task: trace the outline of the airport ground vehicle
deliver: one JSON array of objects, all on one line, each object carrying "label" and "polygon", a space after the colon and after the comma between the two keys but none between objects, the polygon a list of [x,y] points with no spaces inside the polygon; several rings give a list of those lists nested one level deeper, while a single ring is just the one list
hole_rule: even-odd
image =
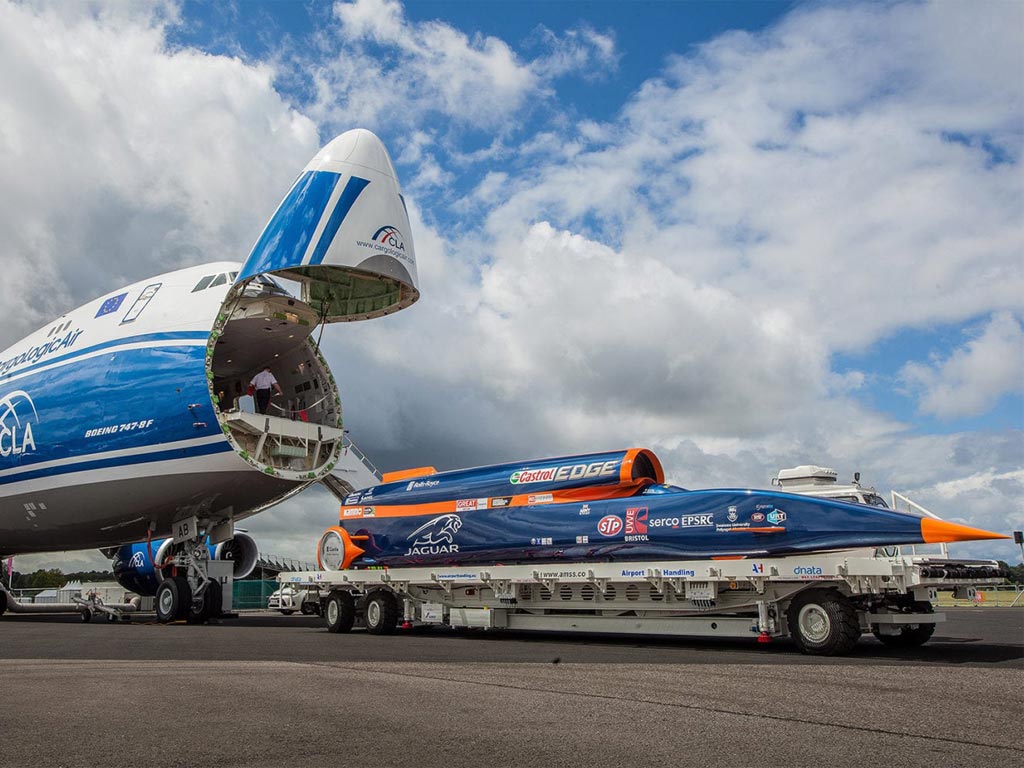
[{"label": "airport ground vehicle", "polygon": [[[757,637],[762,643],[788,636],[804,654],[839,655],[849,652],[865,632],[891,647],[913,647],[926,643],[945,616],[934,609],[938,590],[951,590],[959,597],[972,598],[978,587],[1000,583],[1004,575],[995,561],[954,561],[943,555],[901,554],[899,546],[797,554],[688,559],[545,562],[539,552],[537,562],[413,567],[367,568],[281,573],[281,584],[317,589],[329,631],[347,632],[359,622],[371,633],[384,634],[415,625],[709,637]],[[877,494],[858,485],[837,486],[834,472],[813,466],[780,472],[787,491],[816,495],[815,490],[855,496],[844,501],[871,505]],[[820,482],[806,481],[807,473],[823,475]]]},{"label": "airport ground vehicle", "polygon": [[400,625],[439,624],[467,627],[712,637],[758,637],[762,642],[790,636],[800,651],[810,654],[839,655],[849,652],[862,634],[870,632],[888,646],[911,647],[926,643],[945,616],[933,610],[938,590],[953,590],[959,597],[970,597],[979,586],[1001,583],[1002,572],[993,561],[959,562],[859,551],[758,559],[515,565],[505,566],[295,572],[280,574],[281,583],[318,589],[328,630],[341,633],[352,629],[358,618],[370,633],[389,634]]}]

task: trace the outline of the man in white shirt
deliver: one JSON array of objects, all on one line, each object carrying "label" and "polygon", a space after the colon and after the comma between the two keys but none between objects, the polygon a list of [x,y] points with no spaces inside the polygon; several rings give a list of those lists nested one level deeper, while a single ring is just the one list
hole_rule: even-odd
[{"label": "man in white shirt", "polygon": [[268,409],[271,397],[271,388],[275,388],[279,396],[283,394],[282,390],[276,379],[270,370],[270,366],[266,366],[263,371],[256,374],[250,382],[255,389],[257,411],[261,414],[266,414]]}]

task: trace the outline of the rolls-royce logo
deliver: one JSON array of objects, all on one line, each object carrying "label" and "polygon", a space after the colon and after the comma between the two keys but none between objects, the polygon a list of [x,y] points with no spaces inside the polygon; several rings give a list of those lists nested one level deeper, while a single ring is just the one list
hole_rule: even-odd
[{"label": "rolls-royce logo", "polygon": [[38,424],[38,415],[34,404],[29,394],[21,390],[16,390],[0,398],[0,457],[4,458],[34,452],[36,448],[33,432],[33,423]]}]

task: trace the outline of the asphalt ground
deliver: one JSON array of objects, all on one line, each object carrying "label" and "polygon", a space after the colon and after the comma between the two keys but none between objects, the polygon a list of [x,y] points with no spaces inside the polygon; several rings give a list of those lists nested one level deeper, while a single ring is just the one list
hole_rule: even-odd
[{"label": "asphalt ground", "polygon": [[427,630],[380,638],[358,631],[345,635],[328,634],[318,618],[256,614],[210,626],[159,625],[139,616],[130,624],[80,623],[76,617],[6,616],[0,620],[0,766],[489,766],[570,766],[642,768],[646,766],[1019,766],[1024,763],[1024,610],[992,608],[944,609],[948,619],[924,648],[896,652],[866,636],[848,658],[832,659],[799,655],[786,641],[762,646],[753,642]]}]

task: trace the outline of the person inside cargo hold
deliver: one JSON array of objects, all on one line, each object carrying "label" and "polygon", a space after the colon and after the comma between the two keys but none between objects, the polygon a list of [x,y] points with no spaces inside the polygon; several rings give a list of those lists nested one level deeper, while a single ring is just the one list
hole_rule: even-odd
[{"label": "person inside cargo hold", "polygon": [[271,388],[276,389],[278,395],[282,395],[283,393],[281,388],[271,371],[269,366],[265,366],[263,370],[255,375],[251,381],[251,385],[255,388],[257,411],[261,414],[266,414],[268,409],[271,397]]}]

